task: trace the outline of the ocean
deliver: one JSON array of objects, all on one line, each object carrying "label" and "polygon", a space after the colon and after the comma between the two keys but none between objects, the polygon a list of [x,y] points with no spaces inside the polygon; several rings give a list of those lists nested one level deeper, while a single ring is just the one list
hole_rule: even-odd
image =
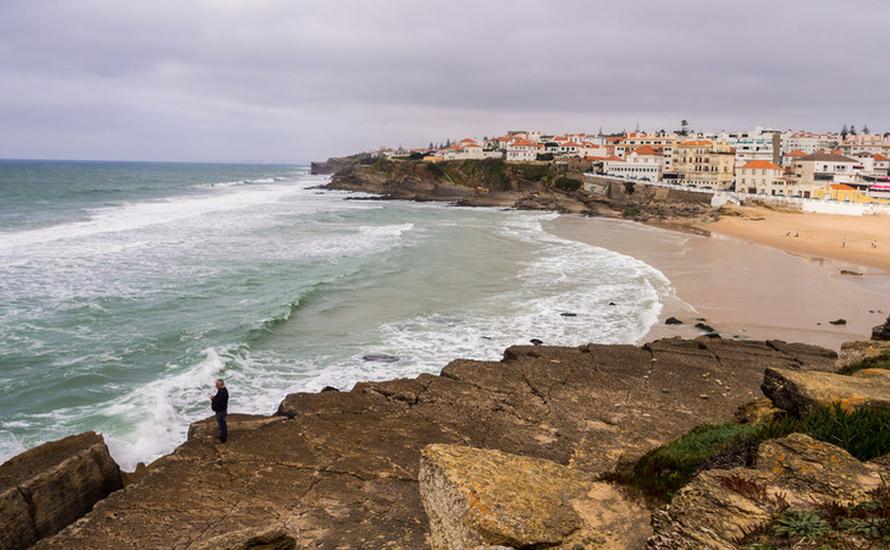
[{"label": "ocean", "polygon": [[[506,347],[538,338],[548,344],[633,343],[645,336],[673,291],[663,273],[627,255],[560,237],[545,230],[556,214],[452,207],[439,204],[372,200],[360,194],[318,190],[327,177],[310,175],[305,166],[43,161],[0,161],[0,462],[38,443],[89,429],[103,433],[116,460],[127,470],[168,452],[185,440],[189,423],[208,416],[213,380],[222,376],[231,391],[230,412],[271,414],[285,394],[332,386],[346,390],[356,382],[436,373],[454,358],[498,359]],[[371,353],[398,357],[394,362],[366,361]]]}]

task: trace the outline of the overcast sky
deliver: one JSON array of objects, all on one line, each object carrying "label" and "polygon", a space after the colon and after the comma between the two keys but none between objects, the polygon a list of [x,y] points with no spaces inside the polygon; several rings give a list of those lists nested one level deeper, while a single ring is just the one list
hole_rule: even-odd
[{"label": "overcast sky", "polygon": [[589,131],[676,128],[684,117],[694,129],[750,128],[758,125],[784,128],[839,129],[844,122],[890,132],[890,0],[651,1],[513,0],[494,1],[342,0],[0,0],[0,157],[300,162],[384,145],[416,145],[519,128]]}]

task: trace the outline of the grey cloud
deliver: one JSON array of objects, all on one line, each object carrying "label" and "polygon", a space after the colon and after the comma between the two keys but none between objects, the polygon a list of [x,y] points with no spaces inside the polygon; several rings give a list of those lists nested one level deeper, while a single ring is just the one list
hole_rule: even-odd
[{"label": "grey cloud", "polygon": [[553,130],[675,127],[681,117],[711,129],[765,125],[827,129],[847,122],[890,131],[890,77],[883,67],[890,47],[885,30],[890,4],[879,0],[722,3],[699,1],[588,2],[579,0],[474,2],[358,1],[196,0],[190,1],[34,0],[0,4],[0,156],[302,161],[384,144],[419,144],[467,135],[490,135],[510,127],[534,126]]}]

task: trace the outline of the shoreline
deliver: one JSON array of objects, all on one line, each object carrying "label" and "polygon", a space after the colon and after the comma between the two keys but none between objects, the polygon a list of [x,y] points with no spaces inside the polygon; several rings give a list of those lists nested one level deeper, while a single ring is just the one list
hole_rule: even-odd
[{"label": "shoreline", "polygon": [[[758,243],[701,231],[698,227],[690,231],[663,224],[642,224],[628,221],[564,215],[549,229],[557,235],[632,256],[661,271],[671,283],[676,295],[666,297],[658,321],[640,342],[671,336],[696,337],[705,333],[693,327],[698,321],[713,326],[724,339],[776,339],[817,345],[838,351],[844,342],[867,338],[873,326],[883,323],[890,311],[890,274],[876,269],[824,259],[812,259]],[[841,269],[860,269],[864,276],[841,275]],[[664,325],[667,317],[678,317],[684,324]],[[610,224],[623,224],[617,232]],[[844,324],[831,324],[843,318]]]}]

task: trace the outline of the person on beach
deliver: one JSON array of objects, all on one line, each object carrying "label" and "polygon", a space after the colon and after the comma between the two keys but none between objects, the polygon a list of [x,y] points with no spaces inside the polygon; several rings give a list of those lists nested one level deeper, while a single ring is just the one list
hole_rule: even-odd
[{"label": "person on beach", "polygon": [[845,248],[847,243],[846,239],[843,239],[842,244],[842,248]]},{"label": "person on beach", "polygon": [[227,406],[229,395],[223,379],[216,379],[215,386],[217,390],[216,395],[211,395],[211,407],[215,414],[219,430],[219,439],[220,443],[225,443],[227,439],[227,425],[226,421],[227,413]]}]

